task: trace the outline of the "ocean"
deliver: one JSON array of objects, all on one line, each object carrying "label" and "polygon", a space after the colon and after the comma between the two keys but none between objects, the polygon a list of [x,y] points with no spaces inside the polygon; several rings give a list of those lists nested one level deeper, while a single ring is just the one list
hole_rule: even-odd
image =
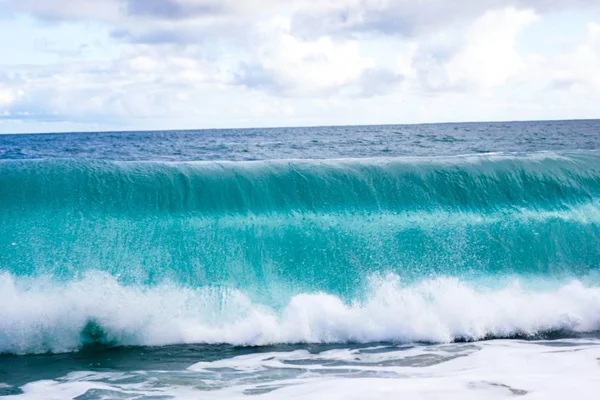
[{"label": "ocean", "polygon": [[0,395],[8,399],[196,399],[200,398],[421,399],[539,399],[596,399],[600,384],[600,120],[177,131],[0,135]]}]

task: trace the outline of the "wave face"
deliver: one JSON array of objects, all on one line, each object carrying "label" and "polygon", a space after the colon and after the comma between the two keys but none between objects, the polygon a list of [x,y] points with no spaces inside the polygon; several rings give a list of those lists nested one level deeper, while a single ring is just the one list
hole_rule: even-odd
[{"label": "wave face", "polygon": [[0,162],[0,352],[70,351],[94,341],[116,344],[156,344],[190,342],[253,344],[300,342],[392,341],[443,341],[517,335],[533,335],[550,331],[589,332],[600,328],[600,287],[596,272],[600,259],[600,156],[594,153],[546,154],[523,156],[482,156],[439,158],[190,163],[29,160]]}]

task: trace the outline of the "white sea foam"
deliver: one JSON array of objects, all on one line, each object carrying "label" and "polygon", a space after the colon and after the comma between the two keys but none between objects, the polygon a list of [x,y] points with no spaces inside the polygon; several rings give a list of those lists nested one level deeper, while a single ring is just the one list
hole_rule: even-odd
[{"label": "white sea foam", "polygon": [[[122,373],[74,372],[58,379],[32,382],[21,387],[22,394],[7,398],[23,400],[77,398],[141,398],[145,396],[167,396],[178,399],[215,398],[242,399],[251,394],[264,399],[296,398],[301,399],[382,399],[391,398],[414,399],[501,399],[517,397],[536,399],[594,399],[600,389],[597,360],[600,356],[600,340],[579,340],[558,342],[530,342],[499,340],[470,344],[453,344],[441,346],[420,346],[412,348],[362,349],[341,349],[313,354],[306,351],[259,353],[193,365],[186,371],[147,371]],[[420,358],[424,360],[439,359],[433,363],[414,363]]]},{"label": "white sea foam", "polygon": [[496,283],[494,288],[449,278],[434,279],[407,286],[401,284],[399,277],[392,275],[371,279],[371,286],[363,300],[348,304],[337,297],[322,293],[305,293],[293,296],[282,310],[273,310],[266,305],[255,303],[240,291],[217,288],[190,289],[167,285],[152,287],[122,286],[111,276],[97,272],[87,274],[82,280],[61,284],[46,280],[16,278],[6,273],[0,275],[0,353],[60,352],[76,350],[84,341],[94,339],[94,326],[102,327],[102,340],[125,345],[157,345],[181,343],[227,343],[239,345],[261,345],[281,343],[411,342],[418,341],[446,343],[458,338],[475,340],[491,336],[504,337],[518,334],[531,335],[548,331],[589,332],[600,330],[600,286],[588,286],[576,280],[566,284],[536,283],[512,281],[504,285]]}]

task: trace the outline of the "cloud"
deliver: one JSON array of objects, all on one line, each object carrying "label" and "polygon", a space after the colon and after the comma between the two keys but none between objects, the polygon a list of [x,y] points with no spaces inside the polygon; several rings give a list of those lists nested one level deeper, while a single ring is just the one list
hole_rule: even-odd
[{"label": "cloud", "polygon": [[359,78],[360,91],[359,95],[365,97],[372,97],[391,93],[397,90],[398,86],[406,79],[401,73],[395,72],[389,69],[378,67],[366,69]]},{"label": "cloud", "polygon": [[91,21],[117,21],[122,15],[122,7],[118,0],[88,0],[84,1],[76,0],[53,0],[49,1],[29,0],[4,0],[0,5],[0,15],[7,16],[13,14],[27,14],[43,20],[52,21],[67,21],[65,20],[78,21],[84,20]]},{"label": "cloud", "polygon": [[525,65],[515,47],[518,36],[524,28],[537,20],[537,16],[532,11],[509,8],[504,10],[494,11],[489,11],[476,20],[465,30],[463,43],[452,55],[439,58],[430,53],[418,54],[415,67],[424,88],[436,91],[443,90],[455,90],[488,89],[505,84],[509,79],[517,74]]},{"label": "cloud", "polygon": [[[23,97],[24,93],[22,89],[8,87],[4,85],[0,87],[0,110],[4,109],[5,110],[9,109],[14,104],[18,102],[21,97]],[[6,115],[8,115],[6,111]]]},{"label": "cloud", "polygon": [[153,45],[168,44],[187,44],[196,42],[194,39],[194,35],[180,30],[176,30],[162,29],[164,30],[155,29],[148,31],[141,31],[136,32],[130,29],[119,29],[112,30],[111,37],[115,39],[132,43]]},{"label": "cloud", "polygon": [[51,66],[21,66],[5,67],[0,72],[0,85],[2,96],[0,106],[4,108],[3,119],[27,119],[72,121],[101,119],[122,120],[133,118],[174,117],[194,108],[194,104],[182,104],[196,91],[201,91],[206,87],[219,86],[220,73],[212,66],[193,58],[193,50],[183,54],[174,48],[167,53],[162,49],[149,48],[124,54],[116,60],[101,63],[97,62],[64,63]]},{"label": "cloud", "polygon": [[541,14],[565,10],[579,10],[598,7],[597,1],[593,0],[482,0],[464,1],[430,0],[415,1],[411,0],[344,0],[340,1],[326,1],[317,6],[310,2],[304,3],[294,15],[292,27],[295,34],[307,38],[313,38],[323,35],[349,37],[374,34],[385,35],[395,35],[410,38],[429,33],[452,26],[459,26],[476,18],[488,11],[508,8],[527,9]]},{"label": "cloud", "polygon": [[[584,35],[573,38],[578,42],[565,48],[548,42],[545,55],[523,39],[530,28],[542,24],[555,13],[569,10],[587,22],[595,18],[591,10],[600,10],[597,0],[479,0],[475,1],[413,0],[259,0],[251,1],[221,0],[0,0],[0,15],[17,20],[26,14],[32,22],[31,36],[36,36],[35,25],[44,26],[45,59],[42,65],[0,65],[0,119],[31,121],[111,121],[125,124],[134,121],[196,121],[200,126],[210,120],[253,125],[269,125],[278,118],[319,123],[331,120],[385,122],[422,120],[479,117],[501,118],[503,109],[518,116],[517,103],[530,110],[569,103],[559,96],[596,98],[600,83],[597,72],[600,68],[600,24],[590,23]],[[69,25],[75,35],[85,25],[100,26],[105,37],[101,47],[95,39],[77,38],[87,52],[69,52],[68,63],[59,51],[64,48],[51,33],[52,27]],[[34,51],[26,60],[40,55]]]},{"label": "cloud", "polygon": [[540,69],[545,65],[552,65],[552,67],[547,73],[549,82],[548,87],[555,90],[568,90],[576,92],[580,96],[588,97],[593,94],[600,92],[600,77],[598,73],[600,70],[600,24],[596,23],[589,23],[587,27],[587,35],[584,41],[571,50],[550,59],[541,59],[538,64],[531,68]]},{"label": "cloud", "polygon": [[263,90],[272,93],[284,93],[286,90],[285,84],[278,82],[277,73],[274,71],[267,71],[264,66],[259,63],[241,63],[237,71],[233,75],[231,84],[244,86],[251,89]]},{"label": "cloud", "polygon": [[137,16],[150,17],[162,19],[173,19],[177,20],[191,18],[198,15],[209,15],[220,14],[225,11],[221,2],[208,1],[196,2],[185,2],[174,0],[126,0],[125,2],[128,15],[133,16]]},{"label": "cloud", "polygon": [[263,89],[282,96],[303,96],[326,95],[338,92],[357,84],[365,70],[372,67],[372,61],[362,56],[359,43],[354,41],[337,42],[327,37],[322,37],[315,40],[301,40],[290,33],[289,19],[277,18],[260,27],[261,35],[261,45],[249,55],[251,63],[242,63],[240,69],[235,73],[233,83],[252,88]]}]

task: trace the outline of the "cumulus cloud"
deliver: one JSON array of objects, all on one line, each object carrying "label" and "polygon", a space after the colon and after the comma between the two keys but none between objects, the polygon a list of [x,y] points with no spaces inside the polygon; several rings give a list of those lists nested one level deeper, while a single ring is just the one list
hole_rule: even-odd
[{"label": "cumulus cloud", "polygon": [[118,1],[112,0],[89,0],[85,1],[73,0],[60,0],[50,1],[28,0],[4,0],[0,2],[0,11],[5,17],[9,14],[15,14],[22,13],[34,16],[41,19],[53,21],[70,20],[88,20],[115,21],[119,19],[122,14],[121,6]]},{"label": "cumulus cloud", "polygon": [[580,10],[599,6],[595,0],[482,0],[464,1],[430,0],[415,1],[411,0],[344,0],[340,1],[324,1],[317,7],[308,2],[295,13],[293,27],[296,34],[308,37],[328,35],[354,36],[368,34],[399,35],[405,37],[415,37],[454,25],[467,23],[488,11],[508,8],[527,9],[539,13],[545,13],[571,9]]},{"label": "cumulus cloud", "polygon": [[435,51],[431,51],[426,46],[416,52],[414,66],[420,82],[426,90],[440,91],[453,90],[487,89],[504,84],[512,77],[516,75],[525,65],[515,47],[518,35],[527,26],[537,20],[536,14],[529,10],[519,10],[512,8],[490,11],[485,13],[464,30],[462,44],[453,48],[453,52],[442,53],[441,57],[436,55]]},{"label": "cumulus cloud", "polygon": [[220,14],[225,11],[223,3],[211,1],[193,2],[183,2],[175,0],[125,0],[125,6],[127,14],[133,16],[137,16],[152,17],[162,19],[174,19],[176,20],[192,18],[199,15],[209,15]]},{"label": "cumulus cloud", "polygon": [[563,90],[571,90],[579,92],[586,92],[592,91],[596,93],[600,91],[600,76],[597,71],[600,71],[600,24],[596,23],[589,23],[587,26],[587,36],[585,40],[570,51],[564,53],[550,60],[540,60],[545,63],[552,62],[552,67],[549,86],[554,89]]},{"label": "cumulus cloud", "polygon": [[358,82],[361,76],[366,69],[373,66],[372,62],[361,55],[359,43],[355,41],[349,41],[337,42],[328,37],[322,37],[315,40],[305,41],[290,34],[289,20],[282,18],[277,18],[260,27],[261,35],[261,43],[255,51],[248,56],[254,60],[253,64],[243,64],[240,70],[236,75],[234,82],[245,86],[265,89],[277,94],[292,96],[313,95],[322,95],[341,91]]},{"label": "cumulus cloud", "polygon": [[[535,101],[538,106],[559,93],[593,97],[600,87],[597,71],[600,67],[600,16],[598,0],[479,0],[467,1],[433,0],[256,0],[252,1],[222,0],[0,0],[0,14],[6,19],[30,18],[44,26],[95,24],[106,33],[106,40],[120,50],[112,57],[98,51],[95,59],[74,54],[67,63],[62,60],[34,65],[0,65],[0,120],[86,121],[96,120],[130,121],[161,118],[196,121],[218,120],[231,121],[233,117],[249,125],[270,125],[263,117],[306,115],[307,121],[319,122],[321,117],[335,112],[356,114],[353,107],[372,110],[371,114],[392,123],[399,114],[410,121],[445,119],[445,108],[480,106],[488,99],[490,106],[514,111],[514,105],[524,102],[520,85],[529,89],[529,104]],[[540,55],[535,47],[519,46],[528,29],[565,10],[588,19],[587,30],[577,43],[565,49],[558,46]],[[59,48],[50,36],[45,38],[48,49]],[[90,41],[87,48],[98,46]]]}]

